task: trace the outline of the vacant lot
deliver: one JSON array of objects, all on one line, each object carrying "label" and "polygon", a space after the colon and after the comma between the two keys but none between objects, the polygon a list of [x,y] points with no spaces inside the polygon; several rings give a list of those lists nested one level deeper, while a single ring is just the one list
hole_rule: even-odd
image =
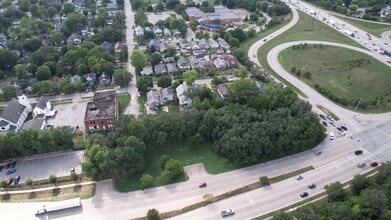
[{"label": "vacant lot", "polygon": [[[325,46],[314,48],[314,45],[309,45],[304,49],[298,49],[294,50],[291,48],[287,49],[280,54],[279,59],[284,68],[288,70],[293,67],[300,69],[302,74],[301,79],[311,86],[317,84],[329,90],[336,96],[350,100],[354,99],[373,100],[377,97],[384,96],[390,92],[391,74],[390,76],[391,69],[387,66],[373,58],[365,54],[343,48],[329,46]],[[304,72],[312,73],[310,79],[303,77]]]},{"label": "vacant lot", "polygon": [[377,37],[381,37],[381,35],[383,32],[391,30],[391,25],[389,25],[374,23],[363,20],[359,20],[347,18],[346,17],[336,16],[337,17],[342,20],[357,27],[358,28],[367,32]]}]

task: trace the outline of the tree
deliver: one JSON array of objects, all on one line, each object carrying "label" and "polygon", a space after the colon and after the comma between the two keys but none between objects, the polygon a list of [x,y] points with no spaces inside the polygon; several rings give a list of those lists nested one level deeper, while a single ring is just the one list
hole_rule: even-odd
[{"label": "tree", "polygon": [[177,4],[175,7],[175,12],[178,14],[180,14],[184,12],[187,8],[185,5],[181,4]]},{"label": "tree", "polygon": [[259,90],[258,89],[256,84],[255,81],[248,79],[240,79],[240,80],[233,83],[228,87],[229,95],[230,93],[229,99],[233,102],[235,102],[240,104],[244,104],[248,102],[248,101],[252,99],[250,98],[257,94]]},{"label": "tree", "polygon": [[26,180],[25,184],[29,186],[32,186],[33,182],[34,181],[30,178]]},{"label": "tree", "polygon": [[7,184],[6,180],[2,180],[0,183],[0,188],[8,188],[9,185]]},{"label": "tree", "polygon": [[357,219],[354,213],[353,212],[351,207],[347,204],[343,202],[332,202],[334,203],[329,203],[326,208],[327,210],[328,215],[330,218],[331,219],[336,219],[353,220]]},{"label": "tree", "polygon": [[14,97],[16,97],[16,90],[15,86],[8,85],[2,88],[3,92],[2,97],[7,100],[9,100],[13,98]]},{"label": "tree", "polygon": [[261,186],[265,186],[270,185],[270,182],[268,177],[266,176],[261,176],[259,179]]},{"label": "tree", "polygon": [[167,163],[171,158],[167,155],[164,154],[160,156],[159,159],[159,164],[162,169],[164,168]]},{"label": "tree", "polygon": [[345,200],[347,196],[347,192],[343,189],[343,185],[339,182],[335,182],[325,186],[326,191],[328,196],[329,201],[334,202],[343,201]]},{"label": "tree", "polygon": [[158,81],[158,86],[164,88],[170,87],[172,84],[172,80],[170,76],[168,75],[163,75],[165,76],[161,76]]},{"label": "tree", "polygon": [[248,30],[247,33],[247,37],[250,38],[254,37],[256,34],[256,30],[252,28],[253,29]]},{"label": "tree", "polygon": [[294,218],[289,214],[283,211],[279,211],[274,215],[273,216],[273,220],[293,220]]},{"label": "tree", "polygon": [[370,219],[376,219],[381,215],[383,211],[388,209],[388,199],[384,191],[376,189],[366,189],[362,191],[360,198],[360,204],[361,210],[364,215]]},{"label": "tree", "polygon": [[65,14],[69,14],[75,11],[74,5],[68,2],[64,4],[63,7],[63,11]]},{"label": "tree", "polygon": [[193,70],[187,70],[189,71],[185,71],[182,75],[186,82],[188,86],[192,85],[196,79],[197,75],[197,71]]},{"label": "tree", "polygon": [[124,69],[117,69],[113,75],[114,82],[118,85],[122,87],[127,87],[129,83],[131,80],[132,76],[129,72]]},{"label": "tree", "polygon": [[165,171],[168,171],[171,177],[172,178],[176,177],[183,173],[183,167],[179,160],[171,159],[165,164]]},{"label": "tree", "polygon": [[229,39],[229,43],[231,47],[238,47],[236,48],[240,47],[240,43],[238,39],[233,37]]},{"label": "tree", "polygon": [[71,172],[70,177],[71,180],[73,181],[77,181],[78,177],[79,178],[77,174],[75,172]]},{"label": "tree", "polygon": [[147,90],[151,87],[153,87],[153,84],[152,77],[148,76],[142,76],[144,77],[139,77],[137,80],[137,87],[140,92],[145,93],[149,91]]},{"label": "tree", "polygon": [[57,182],[57,177],[54,175],[50,175],[48,181],[49,183],[54,184]]},{"label": "tree", "polygon": [[355,175],[351,182],[350,181],[350,186],[352,193],[356,195],[360,195],[361,191],[367,188],[370,184],[369,180],[364,176],[362,175]]},{"label": "tree", "polygon": [[36,76],[39,81],[49,80],[51,76],[51,73],[49,67],[45,65],[43,65],[38,67],[38,72],[37,70]]},{"label": "tree", "polygon": [[13,69],[16,64],[17,64],[19,59],[18,58],[15,53],[10,50],[6,49],[0,49],[0,70],[5,70],[3,71],[11,70]]},{"label": "tree", "polygon": [[226,6],[227,8],[232,9],[235,5],[235,0],[228,0]]},{"label": "tree", "polygon": [[159,214],[158,210],[154,209],[149,209],[147,213],[147,219],[150,220],[158,220],[159,218]]},{"label": "tree", "polygon": [[143,189],[153,186],[153,184],[154,180],[152,176],[148,174],[143,174],[140,179],[140,182],[141,186]]},{"label": "tree", "polygon": [[150,57],[150,61],[152,66],[154,66],[160,63],[162,59],[161,60],[161,55],[158,53],[153,53]]},{"label": "tree", "polygon": [[131,57],[130,56],[131,63],[135,68],[139,70],[146,66],[147,62],[147,58],[145,54],[142,51],[138,50],[133,50]]},{"label": "tree", "polygon": [[198,22],[195,20],[194,20],[190,22],[189,25],[189,26],[192,31],[196,31],[198,26]]},{"label": "tree", "polygon": [[173,9],[177,6],[176,5],[180,4],[180,0],[166,0],[165,7],[168,9]]}]

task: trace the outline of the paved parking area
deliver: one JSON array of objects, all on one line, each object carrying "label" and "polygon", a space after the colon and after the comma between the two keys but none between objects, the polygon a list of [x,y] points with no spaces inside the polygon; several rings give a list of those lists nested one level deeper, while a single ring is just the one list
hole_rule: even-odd
[{"label": "paved parking area", "polygon": [[247,11],[243,9],[232,9],[232,11],[240,17],[240,18],[245,19],[246,16],[248,16],[248,19],[249,17],[251,13],[250,13]]},{"label": "paved parking area", "polygon": [[[165,12],[162,12],[158,14],[154,13],[144,13],[147,15],[148,21],[149,22],[153,24],[154,24],[159,20],[164,20],[169,17],[170,17],[170,14],[170,13]],[[171,13],[172,14],[176,14],[175,13]]]},{"label": "paved parking area", "polygon": [[16,167],[15,165],[16,172],[10,175],[6,175],[6,170],[3,169],[0,173],[0,180],[5,180],[10,177],[21,176],[20,183],[24,183],[28,179],[38,180],[47,179],[51,175],[56,175],[57,177],[70,175],[70,169],[74,166],[76,173],[81,173],[81,163],[83,159],[84,151],[73,151],[75,152],[60,153],[60,154],[41,156],[35,156],[31,159],[20,160],[22,161],[15,160],[17,161]]},{"label": "paved parking area", "polygon": [[55,128],[56,127],[61,126],[69,126],[74,127],[79,126],[79,128],[83,131],[85,131],[84,118],[86,110],[87,102],[88,100],[84,99],[80,99],[74,98],[73,103],[65,104],[54,105],[53,109],[58,111],[57,112],[56,116],[52,117],[53,118],[48,118],[47,123],[49,124],[53,124]]}]

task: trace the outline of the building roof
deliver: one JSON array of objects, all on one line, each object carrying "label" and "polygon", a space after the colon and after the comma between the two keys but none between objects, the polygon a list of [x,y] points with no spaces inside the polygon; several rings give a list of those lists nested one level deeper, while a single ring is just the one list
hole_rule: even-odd
[{"label": "building roof", "polygon": [[38,100],[36,104],[36,108],[37,107],[43,110],[46,108],[47,104],[48,101],[49,103],[49,99],[45,97],[41,96]]},{"label": "building roof", "polygon": [[36,119],[32,119],[28,121],[23,125],[22,130],[26,130],[30,129],[35,130],[41,130],[43,126],[44,122],[44,119],[40,118],[39,119],[35,118]]},{"label": "building roof", "polygon": [[147,103],[148,107],[152,108],[158,106],[160,104],[159,93],[156,91],[152,90],[148,92],[147,93]]},{"label": "building roof", "polygon": [[168,73],[174,73],[178,72],[178,69],[175,63],[167,63],[166,66]]},{"label": "building roof", "polygon": [[17,86],[16,89],[16,94],[19,98],[19,96],[23,96],[24,94],[21,89],[20,90]]},{"label": "building roof", "polygon": [[173,89],[169,88],[165,88],[161,90],[162,96],[173,95]]},{"label": "building roof", "polygon": [[227,98],[228,94],[228,90],[225,84],[219,84],[218,86],[217,84],[217,89],[220,94],[221,95],[223,99]]},{"label": "building roof", "polygon": [[19,120],[26,107],[26,106],[23,105],[19,103],[20,102],[16,99],[14,97],[9,103],[2,114],[1,113],[1,118],[13,123],[17,123]]},{"label": "building roof", "polygon": [[156,74],[160,74],[165,73],[167,72],[166,68],[164,64],[157,64],[159,65],[155,65],[154,68]]},{"label": "building roof", "polygon": [[85,120],[101,119],[108,118],[118,117],[117,112],[117,102],[116,95],[117,97],[116,91],[107,91],[103,92],[100,92],[94,93],[93,101],[87,103],[87,108],[85,116]]}]

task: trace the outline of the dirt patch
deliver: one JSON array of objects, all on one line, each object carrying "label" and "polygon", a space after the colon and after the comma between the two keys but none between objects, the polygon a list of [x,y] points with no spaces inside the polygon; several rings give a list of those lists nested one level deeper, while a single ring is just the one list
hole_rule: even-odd
[{"label": "dirt patch", "polygon": [[205,171],[205,167],[204,167],[203,163],[198,163],[196,164],[195,164],[187,166],[184,167],[184,170],[189,178],[197,176],[205,176],[210,175]]},{"label": "dirt patch", "polygon": [[75,198],[80,198],[84,199],[92,197],[95,193],[95,184],[91,184],[87,185],[77,185],[73,187],[63,188],[58,188],[44,191],[34,192],[15,194],[4,194],[0,196],[0,202],[28,202],[51,201],[55,201],[68,199]]}]

